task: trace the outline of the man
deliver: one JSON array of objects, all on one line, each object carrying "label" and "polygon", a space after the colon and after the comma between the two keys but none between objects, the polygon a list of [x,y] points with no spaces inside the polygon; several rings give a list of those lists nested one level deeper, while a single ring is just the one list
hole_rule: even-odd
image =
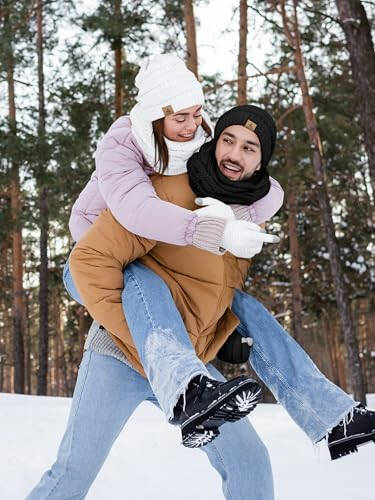
[{"label": "man", "polygon": [[[250,222],[252,201],[270,188],[266,168],[275,146],[276,128],[270,114],[253,106],[240,106],[226,112],[218,121],[213,140],[205,144],[188,162],[188,176],[167,177],[157,176],[153,183],[159,197],[189,209],[194,208],[194,194],[214,198],[204,210],[212,216],[224,213],[222,202],[232,204],[234,212],[249,220],[228,220],[223,232],[222,247],[230,251],[220,257],[192,247],[176,247],[139,238],[119,227],[109,212],[102,214],[87,236],[76,246],[71,259],[71,270],[82,298],[91,315],[110,332],[116,344],[133,366],[143,373],[144,369],[151,386],[170,422],[181,425],[184,434],[185,425],[199,437],[199,429],[212,431],[210,436],[204,435],[210,441],[218,435],[218,427],[227,420],[236,420],[238,407],[247,407],[246,396],[239,402],[235,412],[226,412],[220,421],[218,414],[210,422],[210,415],[201,419],[202,407],[208,407],[217,400],[220,387],[213,386],[199,361],[194,358],[195,352],[204,364],[212,359],[238,325],[240,334],[254,338],[252,353],[254,368],[295,420],[314,442],[321,440],[334,427],[329,442],[332,457],[336,458],[355,448],[356,442],[353,438],[362,427],[368,431],[367,441],[373,438],[375,415],[365,410],[360,411],[350,397],[324,377],[308,357],[261,305],[248,295],[234,290],[242,288],[249,262],[234,258],[232,254],[244,258],[255,252],[250,248],[257,238],[261,248],[262,241],[272,241],[268,235],[260,233]],[[138,265],[128,267],[125,272],[124,307],[131,334],[127,327],[121,306],[122,270],[136,259],[160,276],[168,286],[184,322],[178,322],[177,313],[171,310],[170,299],[161,300],[160,292],[153,298],[144,285],[141,296],[149,296],[148,305],[167,303],[169,308],[156,307],[151,321],[149,314],[140,321],[139,317],[146,304],[137,303],[137,292],[131,301],[128,280],[144,284],[143,271]],[[348,439],[339,432],[343,415],[355,415]],[[186,340],[186,329],[193,345],[173,343],[177,338]],[[172,337],[166,334],[169,323],[174,325]],[[187,393],[176,403],[176,397],[187,387]],[[271,338],[267,330],[281,337]],[[267,328],[258,327],[259,321],[263,321]],[[265,344],[267,348],[266,355],[261,350]],[[269,363],[266,356],[273,355]],[[194,379],[194,372],[201,377]],[[234,311],[241,323],[233,316]],[[163,384],[168,379],[169,387]],[[187,186],[188,179],[192,192]]]}]

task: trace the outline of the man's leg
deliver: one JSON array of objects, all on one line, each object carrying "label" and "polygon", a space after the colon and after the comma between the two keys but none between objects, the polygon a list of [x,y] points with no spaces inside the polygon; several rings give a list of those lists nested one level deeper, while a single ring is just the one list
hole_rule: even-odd
[{"label": "man's leg", "polygon": [[[211,464],[221,477],[223,493],[226,500],[273,500],[274,498],[272,470],[268,450],[250,423],[247,417],[235,423],[227,423],[220,428],[220,434],[214,441],[199,449],[205,452]],[[225,382],[223,375],[211,365],[207,365],[207,369],[212,378]],[[147,399],[160,409],[160,405],[154,396]]]},{"label": "man's leg", "polygon": [[[200,449],[207,454],[213,467],[217,470],[221,477],[224,497],[231,500],[270,500],[274,499],[272,470],[268,452],[264,444],[252,426],[247,417],[238,422],[223,425],[219,436],[211,443]],[[226,380],[211,364],[207,367],[212,376],[219,380]]]},{"label": "man's leg", "polygon": [[114,442],[127,421],[138,405],[144,400],[153,396],[148,382],[134,370],[118,360],[110,356],[99,354],[93,351],[86,351],[81,362],[66,430],[59,448],[56,461],[49,470],[45,472],[41,479],[28,496],[26,500],[41,500],[50,499],[60,500],[73,498],[77,500],[84,498],[103,464]]},{"label": "man's leg", "polygon": [[265,385],[271,390],[278,402],[282,404],[293,419],[310,438],[313,442],[317,442],[325,436],[327,432],[341,421],[356,405],[355,401],[341,389],[327,379],[319,370],[306,353],[282,327],[262,304],[249,295],[241,291],[236,290],[232,306],[233,311],[241,321],[238,331],[243,335],[252,337],[253,343],[250,353],[250,361],[252,366]]}]

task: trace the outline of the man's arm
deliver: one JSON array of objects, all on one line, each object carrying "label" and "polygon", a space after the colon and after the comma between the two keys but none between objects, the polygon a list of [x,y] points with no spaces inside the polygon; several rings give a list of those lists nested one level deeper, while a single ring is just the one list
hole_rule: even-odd
[{"label": "man's arm", "polygon": [[154,247],[155,241],[139,237],[129,232],[118,223],[109,210],[104,210],[79,243],[74,247],[69,260],[69,267],[80,296],[90,315],[110,332],[135,352],[135,347],[127,327],[121,301],[121,294],[124,287],[123,270],[129,263],[146,254]]}]

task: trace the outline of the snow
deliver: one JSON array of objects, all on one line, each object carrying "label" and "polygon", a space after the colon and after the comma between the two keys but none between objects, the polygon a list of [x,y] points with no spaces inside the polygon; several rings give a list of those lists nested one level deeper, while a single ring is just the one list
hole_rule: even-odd
[{"label": "snow", "polygon": [[[87,498],[100,500],[126,498],[132,500],[223,500],[219,475],[210,467],[204,452],[187,449],[179,445],[179,430],[167,424],[161,412],[148,403],[142,403],[116,442],[104,466],[92,487]],[[374,471],[375,449],[372,443],[362,447],[359,453],[331,462],[325,445],[320,447],[320,457],[315,453],[311,443],[279,405],[269,405],[261,404],[250,417],[253,424],[269,449],[274,472],[276,500],[354,500],[373,500],[375,496],[372,475]],[[62,398],[0,394],[0,500],[19,500],[26,495],[53,461],[66,424],[71,398]],[[369,406],[375,408],[375,395],[370,395]]]}]

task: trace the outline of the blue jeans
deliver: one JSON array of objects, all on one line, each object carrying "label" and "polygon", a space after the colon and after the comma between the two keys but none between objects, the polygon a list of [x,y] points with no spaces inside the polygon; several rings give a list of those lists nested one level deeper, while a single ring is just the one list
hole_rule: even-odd
[{"label": "blue jeans", "polygon": [[[322,374],[306,353],[259,302],[248,294],[237,290],[231,308],[240,320],[239,330],[242,335],[254,338],[249,361],[257,374],[296,423],[310,438],[313,442],[319,442],[355,405],[354,400]],[[204,374],[204,366],[197,358],[180,315],[168,288],[162,279],[140,263],[135,262],[126,267],[124,275],[125,285],[122,296],[123,307],[127,322],[142,363],[154,393],[167,417],[171,417],[171,411],[192,374],[200,372]],[[74,286],[67,266],[64,272],[67,289],[74,298]]]},{"label": "blue jeans", "polygon": [[[159,406],[148,381],[124,363],[110,356],[99,354],[93,351],[86,351],[81,362],[66,430],[59,448],[56,461],[50,469],[44,473],[40,481],[28,496],[27,500],[50,500],[84,499],[88,491],[104,462],[114,442],[139,404],[146,400]],[[273,484],[271,467],[267,450],[248,420],[243,419],[235,423],[222,426],[220,436],[211,443],[200,449],[206,453],[211,464],[221,476],[224,497],[229,500],[273,500]],[[211,377],[222,380],[222,376],[214,367],[207,365]]]},{"label": "blue jeans", "polygon": [[[127,323],[141,362],[152,390],[168,420],[173,416],[173,410],[181,394],[183,394],[191,379],[198,375],[205,375],[211,377],[206,367],[197,356],[180,315],[165,283],[146,267],[137,263],[131,263],[125,270],[125,286],[126,302],[130,304],[132,310],[127,313]],[[64,268],[63,277],[65,286],[68,292],[77,302],[82,303],[75,286],[67,263]],[[140,283],[135,277],[139,269],[145,273],[145,282]],[[161,293],[169,298],[168,302],[154,300]],[[177,341],[175,332],[184,332]],[[147,279],[150,273],[152,279]],[[155,276],[159,280],[153,280]]]}]

